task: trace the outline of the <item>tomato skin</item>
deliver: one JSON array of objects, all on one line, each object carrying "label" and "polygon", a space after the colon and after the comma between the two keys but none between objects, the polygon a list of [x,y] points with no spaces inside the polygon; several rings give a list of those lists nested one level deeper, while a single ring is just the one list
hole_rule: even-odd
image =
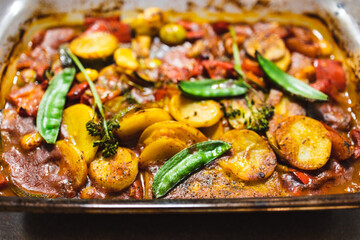
[{"label": "tomato skin", "polygon": [[256,75],[260,77],[264,77],[265,75],[263,71],[257,62],[252,60],[248,58],[245,58],[242,63],[242,69],[246,71],[250,71],[254,73]]},{"label": "tomato skin", "polygon": [[131,30],[129,25],[121,22],[115,17],[103,18],[94,18],[88,17],[90,18],[85,19],[85,25],[89,28],[87,28],[86,32],[93,32],[95,31],[108,32],[115,36],[118,40],[120,42],[125,42],[123,43],[130,42],[131,40]]},{"label": "tomato skin", "polygon": [[316,70],[316,79],[319,80],[330,80],[331,83],[340,91],[344,91],[346,87],[346,75],[341,62],[335,60],[325,59],[316,59],[314,63]]}]

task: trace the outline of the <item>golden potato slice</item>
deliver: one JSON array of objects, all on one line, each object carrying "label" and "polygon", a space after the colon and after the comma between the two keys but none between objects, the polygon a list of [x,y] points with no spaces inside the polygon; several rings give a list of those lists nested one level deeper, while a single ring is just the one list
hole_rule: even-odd
[{"label": "golden potato slice", "polygon": [[89,169],[89,175],[92,180],[109,191],[120,191],[126,188],[131,185],[136,178],[138,171],[138,159],[133,151],[130,150],[130,149],[119,147],[115,156],[108,158],[100,157],[92,162],[91,163]]},{"label": "golden potato slice", "polygon": [[150,108],[137,111],[131,111],[124,116],[124,117],[119,120],[120,128],[116,131],[116,135],[123,141],[132,140],[137,139],[143,131],[145,129],[149,126],[157,122],[167,121],[172,119],[170,115],[164,110],[159,108]]},{"label": "golden potato slice", "polygon": [[65,109],[63,113],[62,126],[62,130],[67,132],[66,138],[72,143],[81,151],[82,151],[86,162],[89,164],[94,158],[97,151],[98,147],[93,147],[93,142],[100,139],[98,137],[94,137],[89,134],[86,128],[86,123],[94,118],[94,112],[91,107],[84,104],[75,104]]},{"label": "golden potato slice", "polygon": [[225,133],[222,138],[222,140],[232,143],[232,153],[229,158],[220,160],[219,164],[224,170],[229,171],[242,180],[247,181],[255,181],[264,179],[269,177],[274,171],[277,163],[275,154],[265,139],[260,136],[255,132],[250,130],[240,130],[236,129]]},{"label": "golden potato slice", "polygon": [[153,124],[144,130],[139,139],[139,145],[147,145],[159,138],[164,137],[172,138],[177,139],[184,142],[189,146],[199,142],[206,141],[208,140],[199,130],[184,123],[173,121],[163,121],[165,122],[160,122]]},{"label": "golden potato slice", "polygon": [[202,127],[209,127],[217,123],[223,116],[223,112],[221,111],[220,104],[215,101],[211,100],[203,100],[199,101],[190,99],[185,97],[181,95],[176,95],[171,98],[170,103],[169,109],[171,114],[176,120],[189,124],[189,125],[197,128]]},{"label": "golden potato slice", "polygon": [[271,61],[275,61],[280,59],[286,55],[286,53],[287,49],[283,40],[276,34],[271,34],[269,35],[262,32],[258,32],[253,35],[244,42],[244,46],[247,54],[252,57],[255,58],[255,52],[257,51],[265,57]]},{"label": "golden potato slice", "polygon": [[91,32],[83,34],[73,40],[69,45],[69,49],[76,55],[84,59],[94,59],[105,58],[113,54],[118,46],[118,41],[116,37],[109,33],[97,31],[98,32]]},{"label": "golden potato slice", "polygon": [[84,185],[86,181],[87,177],[87,165],[82,153],[79,149],[72,144],[64,140],[60,140],[56,142],[56,144],[62,154],[62,159],[60,163],[60,169],[59,174],[63,174],[68,176],[72,185],[74,189],[78,189]]},{"label": "golden potato slice", "polygon": [[125,48],[119,48],[115,51],[114,55],[114,59],[117,65],[123,69],[127,69],[132,71],[137,69],[139,67],[139,63],[138,63],[135,55],[131,49]]},{"label": "golden potato slice", "polygon": [[348,139],[338,133],[333,129],[329,126],[323,123],[324,127],[328,130],[328,134],[327,135],[331,141],[332,145],[331,156],[332,156],[336,159],[342,161],[348,159],[353,155],[354,151],[354,147]]},{"label": "golden potato slice", "polygon": [[330,156],[332,144],[328,136],[328,132],[324,126],[318,121],[308,117],[302,116],[294,116],[284,119],[283,121],[275,131],[275,138],[284,159],[293,166],[305,170],[313,170],[318,169],[325,165]]},{"label": "golden potato slice", "polygon": [[174,138],[165,137],[161,137],[146,145],[146,146],[141,153],[139,157],[139,163],[141,167],[145,167],[149,165],[150,164],[163,162],[169,159],[177,153],[186,148],[187,146],[184,142],[178,139]]},{"label": "golden potato slice", "polygon": [[204,135],[210,139],[214,140],[218,140],[219,139],[223,136],[224,132],[224,127],[222,121],[219,121],[219,122],[212,126],[211,127],[203,128],[201,130],[204,134]]},{"label": "golden potato slice", "polygon": [[287,49],[286,48],[286,52],[284,56],[280,59],[275,62],[274,62],[281,70],[286,71],[288,70],[286,69],[288,69],[291,62],[291,54],[289,50]]}]

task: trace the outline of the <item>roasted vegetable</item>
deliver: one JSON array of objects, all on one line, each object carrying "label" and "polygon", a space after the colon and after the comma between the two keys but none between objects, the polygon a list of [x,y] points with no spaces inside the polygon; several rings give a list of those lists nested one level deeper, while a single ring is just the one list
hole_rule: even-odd
[{"label": "roasted vegetable", "polygon": [[168,192],[178,183],[189,175],[193,172],[214,160],[222,155],[231,148],[231,144],[221,141],[209,141],[200,143],[194,145],[189,148],[183,150],[174,156],[165,163],[159,170],[156,174],[154,178],[152,187],[154,196],[158,198],[164,196]]},{"label": "roasted vegetable", "polygon": [[61,121],[62,117],[62,114],[65,103],[66,96],[73,81],[75,73],[75,68],[66,68],[56,75],[53,78],[41,101],[37,115],[37,128],[40,134],[45,140],[48,143],[55,143],[58,135]]},{"label": "roasted vegetable", "polygon": [[109,191],[120,191],[131,185],[136,178],[138,171],[138,159],[133,151],[129,149],[120,147],[116,150],[116,154],[111,157],[107,159],[100,157],[91,162],[89,169],[89,175],[92,180]]},{"label": "roasted vegetable", "polygon": [[225,133],[221,139],[232,144],[232,149],[230,157],[219,160],[219,164],[224,170],[229,171],[237,177],[245,181],[253,181],[262,180],[268,178],[274,171],[277,163],[275,155],[268,143],[260,136],[254,132],[249,130],[232,130]]},{"label": "roasted vegetable", "polygon": [[169,23],[161,27],[160,32],[160,40],[164,43],[171,46],[176,45],[178,45],[184,42],[186,38],[186,31],[184,27],[178,24],[173,23]]},{"label": "roasted vegetable", "polygon": [[155,123],[164,121],[171,120],[171,116],[167,112],[162,109],[158,108],[150,108],[141,110],[135,109],[127,113],[124,117],[119,120],[120,128],[116,130],[116,134],[122,141],[126,141],[133,140],[139,137],[143,130],[149,126]]},{"label": "roasted vegetable", "polygon": [[92,32],[86,33],[74,39],[69,45],[69,49],[77,56],[84,59],[104,59],[112,55],[118,46],[118,41],[116,37],[110,33],[97,31],[98,32]]},{"label": "roasted vegetable", "polygon": [[278,147],[282,154],[282,158],[291,165],[300,169],[307,170],[314,170],[320,168],[326,164],[330,156],[332,145],[331,141],[328,136],[328,132],[324,126],[319,122],[311,118],[303,116],[294,116],[284,119],[283,121],[275,131],[275,137]]},{"label": "roasted vegetable", "polygon": [[223,116],[220,106],[218,103],[212,100],[208,100],[196,101],[185,97],[180,95],[176,95],[171,98],[169,109],[172,116],[177,120],[188,124],[194,127],[208,127],[213,125],[219,121]]},{"label": "roasted vegetable", "polygon": [[84,185],[86,181],[87,177],[87,165],[82,153],[78,148],[71,144],[63,140],[61,140],[56,142],[56,146],[58,147],[61,152],[63,156],[60,165],[60,174],[64,174],[68,176],[70,180],[70,182],[74,189],[78,189]]},{"label": "roasted vegetable", "polygon": [[[85,70],[91,81],[93,81],[97,80],[97,79],[99,75],[98,71],[94,69],[86,68]],[[85,82],[86,80],[85,75],[81,72],[80,72],[76,74],[76,80],[80,82]]]},{"label": "roasted vegetable", "polygon": [[147,145],[146,146],[142,151],[139,157],[139,163],[141,167],[144,167],[150,165],[148,164],[160,163],[165,161],[169,159],[174,155],[182,150],[188,146],[184,142],[180,140],[175,138],[165,137],[161,137],[155,139]]},{"label": "roasted vegetable", "polygon": [[134,29],[137,34],[141,35],[145,35],[154,36],[158,34],[159,30],[161,27],[165,22],[165,18],[164,14],[162,10],[156,7],[151,7],[146,9],[141,13],[139,14],[135,20],[131,23],[131,27]]},{"label": "roasted vegetable", "polygon": [[103,147],[103,155],[107,157],[112,156],[116,154],[118,144],[115,138],[114,138],[112,130],[119,127],[117,119],[110,119],[111,126],[108,126],[108,122],[106,121],[102,103],[99,95],[93,82],[92,82],[85,69],[78,58],[68,49],[66,51],[68,55],[69,55],[76,65],[84,75],[86,80],[88,83],[94,98],[94,102],[98,109],[101,116],[100,124],[95,123],[94,120],[87,122],[86,126],[89,133],[93,136],[99,136],[102,138],[98,141],[94,141],[94,145]]},{"label": "roasted vegetable", "polygon": [[32,133],[26,134],[21,140],[21,147],[25,150],[30,150],[35,148],[41,145],[44,141],[44,140],[38,132],[34,132]]},{"label": "roasted vegetable", "polygon": [[66,133],[66,139],[74,144],[79,150],[83,152],[86,163],[90,163],[94,158],[98,148],[98,146],[93,146],[93,142],[94,142],[100,139],[97,135],[95,136],[89,135],[87,129],[87,123],[95,118],[94,111],[89,106],[82,104],[77,104],[69,107],[64,110],[63,115],[62,124],[62,128]]},{"label": "roasted vegetable", "polygon": [[262,33],[264,32],[259,32],[257,33],[256,33],[244,42],[244,46],[247,54],[254,58],[255,58],[255,53],[256,51],[263,55],[266,58],[272,61],[274,61],[278,60],[282,58],[286,55],[287,50],[283,41],[278,35],[274,34],[269,35]]},{"label": "roasted vegetable", "polygon": [[126,70],[132,70],[130,71],[136,70],[139,66],[139,65],[131,49],[125,48],[119,48],[115,51],[114,56],[114,58],[117,65],[123,69]]},{"label": "roasted vegetable", "polygon": [[237,96],[245,94],[247,92],[247,88],[242,81],[230,80],[224,79],[218,80],[206,79],[201,80],[193,81],[180,81],[179,86],[180,90],[185,94],[195,97],[206,98],[229,97]]},{"label": "roasted vegetable", "polygon": [[260,65],[263,70],[271,80],[282,87],[287,91],[291,93],[305,98],[309,100],[319,100],[324,101],[328,100],[327,95],[313,88],[308,85],[293,77],[284,72],[279,68],[272,62],[263,57],[263,56],[257,52],[256,57]]},{"label": "roasted vegetable", "polygon": [[146,128],[142,133],[139,139],[138,144],[142,146],[144,145],[148,145],[157,139],[163,137],[167,137],[171,138],[178,139],[185,143],[189,146],[194,144],[200,142],[208,140],[199,130],[186,124],[181,122],[171,121],[163,121],[161,122],[155,123]]}]

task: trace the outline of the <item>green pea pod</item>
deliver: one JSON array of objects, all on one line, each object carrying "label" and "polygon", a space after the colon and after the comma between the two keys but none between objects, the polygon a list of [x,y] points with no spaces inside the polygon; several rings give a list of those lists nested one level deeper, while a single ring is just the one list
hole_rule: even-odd
[{"label": "green pea pod", "polygon": [[163,196],[172,189],[175,185],[195,171],[200,168],[222,155],[231,148],[231,144],[227,142],[221,141],[206,141],[194,145],[181,151],[175,155],[164,164],[155,175],[152,186],[153,192],[156,198],[162,197]]},{"label": "green pea pod", "polygon": [[63,108],[65,104],[66,96],[73,81],[75,73],[75,68],[66,68],[54,76],[47,89],[40,103],[37,115],[37,120],[36,122],[39,133],[44,138],[46,142],[52,144],[56,141],[58,134],[62,117]]},{"label": "green pea pod", "polygon": [[195,97],[207,98],[224,97],[230,97],[242,95],[247,92],[247,88],[241,81],[224,79],[215,80],[209,79],[202,79],[204,80],[190,81],[183,81],[179,83],[179,87],[182,92],[188,95]]},{"label": "green pea pod", "polygon": [[325,94],[313,88],[307,84],[289,75],[276,66],[273,62],[263,57],[260,53],[256,52],[256,57],[259,64],[262,69],[271,80],[282,87],[287,91],[295,95],[303,97],[309,100],[319,100],[324,101],[328,100],[328,96]]}]

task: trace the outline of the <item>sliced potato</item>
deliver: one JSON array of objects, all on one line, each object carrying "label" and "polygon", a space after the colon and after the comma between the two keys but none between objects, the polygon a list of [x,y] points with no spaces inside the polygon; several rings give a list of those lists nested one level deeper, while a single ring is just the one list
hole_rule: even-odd
[{"label": "sliced potato", "polygon": [[225,133],[222,138],[222,140],[232,143],[232,152],[231,157],[219,160],[219,164],[224,170],[229,171],[242,180],[247,181],[255,181],[264,179],[269,177],[274,171],[277,163],[275,154],[265,139],[260,136],[255,132],[248,130],[240,130],[236,129]]},{"label": "sliced potato", "polygon": [[342,161],[348,159],[352,156],[354,152],[354,148],[349,140],[347,139],[343,136],[338,133],[333,129],[327,125],[323,123],[324,127],[328,130],[328,134],[327,135],[331,141],[332,142],[332,146],[331,155],[336,159]]},{"label": "sliced potato", "polygon": [[318,169],[325,165],[330,156],[332,145],[328,136],[328,132],[324,126],[318,121],[308,117],[302,116],[294,116],[284,119],[275,131],[275,137],[280,150],[285,161],[286,161],[293,166],[305,170],[313,170]]},{"label": "sliced potato", "polygon": [[215,101],[211,100],[204,100],[198,101],[187,98],[181,95],[176,95],[171,98],[169,109],[172,116],[177,120],[188,124],[196,128],[201,127],[209,127],[217,123],[223,116],[223,112],[221,111],[220,104]]},{"label": "sliced potato", "polygon": [[271,34],[269,35],[262,32],[257,32],[249,38],[244,42],[244,46],[247,54],[252,57],[255,58],[255,52],[257,51],[263,55],[266,58],[272,61],[274,61],[278,60],[282,58],[286,55],[286,51],[287,51],[284,41],[276,34]]},{"label": "sliced potato", "polygon": [[150,108],[137,111],[131,111],[127,113],[124,117],[119,120],[120,128],[116,131],[116,135],[123,141],[133,140],[138,138],[143,131],[145,129],[149,126],[157,122],[167,121],[172,119],[170,115],[164,110],[159,108]]},{"label": "sliced potato", "polygon": [[114,52],[118,46],[118,41],[116,37],[109,33],[103,32],[97,31],[99,32],[91,32],[81,35],[73,40],[69,45],[69,49],[76,55],[84,59],[93,59],[106,58],[114,53]]},{"label": "sliced potato", "polygon": [[108,158],[100,157],[91,163],[89,169],[89,175],[92,180],[109,191],[120,191],[126,188],[132,184],[136,178],[138,171],[138,159],[133,151],[130,150],[130,149],[119,147],[115,156]]},{"label": "sliced potato", "polygon": [[159,138],[164,137],[172,138],[180,140],[187,144],[189,146],[199,142],[206,141],[208,140],[199,130],[186,124],[181,122],[171,121],[164,121],[153,124],[144,130],[139,139],[139,145],[147,145]]},{"label": "sliced potato", "polygon": [[165,137],[161,137],[157,139],[150,143],[144,148],[139,157],[139,163],[141,167],[144,167],[150,165],[148,164],[157,163],[161,162],[160,163],[169,159],[177,153],[186,148],[187,146],[184,142],[178,139],[174,138]]},{"label": "sliced potato", "polygon": [[79,149],[72,144],[63,140],[58,140],[56,144],[63,156],[60,165],[60,169],[59,174],[63,174],[68,176],[72,185],[74,189],[78,189],[84,185],[86,181],[87,177],[87,165],[82,153]]},{"label": "sliced potato", "polygon": [[89,134],[86,128],[86,123],[94,118],[94,112],[91,107],[84,104],[75,104],[65,109],[63,113],[62,126],[62,130],[66,131],[66,138],[75,145],[81,152],[82,150],[86,163],[89,164],[94,158],[97,151],[98,147],[93,147],[93,142],[100,139],[98,137],[94,137]]},{"label": "sliced potato", "polygon": [[136,53],[137,56],[145,58],[149,57],[151,41],[151,37],[146,35],[139,35],[134,38],[133,38],[131,42],[131,46],[132,50]]},{"label": "sliced potato", "polygon": [[136,70],[139,66],[139,65],[134,54],[131,49],[125,48],[119,48],[115,51],[114,55],[114,59],[117,65],[122,68],[126,70]]},{"label": "sliced potato", "polygon": [[224,127],[222,121],[219,121],[219,122],[212,126],[211,127],[203,128],[201,130],[204,134],[204,135],[210,139],[215,140],[217,140],[221,138],[224,133]]},{"label": "sliced potato", "polygon": [[289,50],[287,49],[286,48],[286,52],[284,56],[280,59],[275,62],[274,62],[281,70],[286,71],[287,71],[287,68],[288,70],[290,63],[291,65],[291,54]]}]

